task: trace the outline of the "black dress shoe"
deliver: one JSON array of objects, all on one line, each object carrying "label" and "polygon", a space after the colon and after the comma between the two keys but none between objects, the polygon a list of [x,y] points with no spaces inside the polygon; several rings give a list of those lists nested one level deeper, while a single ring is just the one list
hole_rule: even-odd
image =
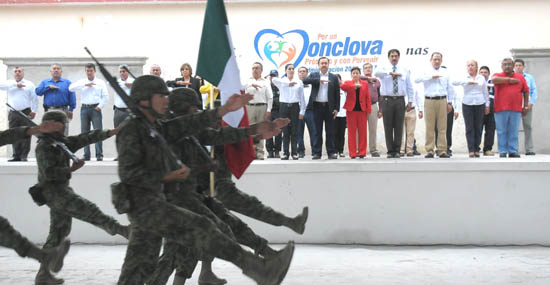
[{"label": "black dress shoe", "polygon": [[289,160],[289,156],[285,154],[281,157],[281,160]]},{"label": "black dress shoe", "polygon": [[536,155],[536,153],[534,152],[526,152],[525,155],[532,156]]},{"label": "black dress shoe", "polygon": [[267,158],[274,158],[274,156],[273,152],[268,152],[268,154]]},{"label": "black dress shoe", "polygon": [[393,156],[394,158],[393,153],[387,153],[387,158],[393,158]]},{"label": "black dress shoe", "polygon": [[27,162],[28,161],[27,158],[21,158],[22,163],[23,162]]},{"label": "black dress shoe", "polygon": [[280,158],[280,156],[279,152],[274,152],[274,158]]},{"label": "black dress shoe", "polygon": [[419,156],[422,154],[416,150],[413,152],[414,157],[415,156]]},{"label": "black dress shoe", "polygon": [[342,152],[338,154],[340,158],[341,156],[341,158],[345,157],[344,153]]},{"label": "black dress shoe", "polygon": [[90,158],[88,157],[83,157],[82,160],[86,161],[90,161]]},{"label": "black dress shoe", "polygon": [[305,154],[304,153],[300,153],[299,156],[299,158],[304,158],[305,156]]},{"label": "black dress shoe", "polygon": [[500,153],[499,156],[501,158],[506,158],[507,157],[507,153]]},{"label": "black dress shoe", "polygon": [[404,157],[405,155],[405,153],[399,153],[400,158],[401,157]]},{"label": "black dress shoe", "polygon": [[313,154],[312,157],[313,160],[317,160],[321,159],[321,155],[317,154]]},{"label": "black dress shoe", "polygon": [[393,156],[393,158],[401,158],[401,154],[399,153],[394,153]]},{"label": "black dress shoe", "polygon": [[519,158],[521,157],[519,153],[510,153],[508,157],[511,158]]},{"label": "black dress shoe", "polygon": [[298,160],[299,159],[298,155],[295,154],[291,156],[293,160]]},{"label": "black dress shoe", "polygon": [[414,153],[407,153],[407,157],[413,157],[414,155]]},{"label": "black dress shoe", "polygon": [[355,159],[357,157],[350,157],[351,159]]},{"label": "black dress shoe", "polygon": [[7,161],[10,162],[18,162],[22,160],[19,158],[13,158]]},{"label": "black dress shoe", "polygon": [[103,157],[98,157],[97,156],[96,161],[103,161]]},{"label": "black dress shoe", "polygon": [[329,154],[328,157],[328,159],[337,159],[338,157],[336,153],[332,153],[334,154]]},{"label": "black dress shoe", "polygon": [[449,158],[451,157],[447,152],[443,152],[439,154],[439,158]]},{"label": "black dress shoe", "polygon": [[364,159],[366,157],[364,155],[360,155],[359,157],[360,159]]},{"label": "black dress shoe", "polygon": [[425,156],[425,158],[434,158],[434,154],[432,153],[427,153]]},{"label": "black dress shoe", "polygon": [[380,157],[380,154],[378,152],[374,152],[370,154],[372,155],[370,156],[375,157]]}]

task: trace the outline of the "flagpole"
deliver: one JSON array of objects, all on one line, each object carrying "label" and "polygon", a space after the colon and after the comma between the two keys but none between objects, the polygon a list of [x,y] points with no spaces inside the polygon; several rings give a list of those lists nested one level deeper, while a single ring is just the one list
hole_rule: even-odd
[{"label": "flagpole", "polygon": [[[210,197],[214,197],[215,195],[215,175],[214,171],[211,171],[210,174]],[[209,89],[210,100],[209,105],[210,103],[210,109],[213,110],[214,108],[214,85],[211,84],[210,91]],[[214,147],[212,144],[210,151],[211,151],[211,157],[213,161],[215,158]]]}]

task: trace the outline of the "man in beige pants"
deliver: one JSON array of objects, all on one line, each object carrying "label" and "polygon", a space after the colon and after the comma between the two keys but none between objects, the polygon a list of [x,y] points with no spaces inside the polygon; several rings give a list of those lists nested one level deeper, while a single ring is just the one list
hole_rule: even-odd
[{"label": "man in beige pants", "polygon": [[[273,101],[273,97],[270,80],[262,77],[263,65],[256,61],[252,66],[252,76],[247,81],[244,86],[246,93],[254,95],[254,98],[247,105],[247,112],[250,125],[269,119]],[[256,159],[263,160],[264,158],[264,140],[255,141],[254,147],[256,154]]]},{"label": "man in beige pants", "polygon": [[368,115],[368,140],[369,151],[372,157],[379,157],[380,155],[377,149],[377,125],[378,119],[382,117],[382,111],[379,107],[379,101],[381,82],[375,77],[373,77],[373,65],[370,63],[365,63],[363,66],[363,71],[364,75],[360,78],[368,82],[369,89],[371,97],[371,111]]},{"label": "man in beige pants", "polygon": [[[419,112],[418,115],[419,120],[423,118],[423,112],[422,92],[417,89],[414,92],[414,101],[412,102],[412,106],[410,110],[405,112],[403,131],[404,131],[403,138],[401,146],[400,155],[403,156],[414,157],[413,148],[415,138],[416,116],[417,108]],[[406,98],[406,103],[408,103],[408,98]]]},{"label": "man in beige pants", "polygon": [[424,84],[424,94],[425,98],[424,105],[424,114],[426,125],[426,158],[434,158],[435,136],[435,130],[437,126],[439,140],[437,140],[437,155],[441,158],[447,158],[451,157],[447,153],[447,141],[446,137],[447,125],[447,114],[453,110],[453,103],[455,98],[455,93],[450,80],[447,70],[441,67],[442,61],[442,54],[438,52],[434,52],[430,59],[432,66],[422,76],[417,78],[415,82]]}]

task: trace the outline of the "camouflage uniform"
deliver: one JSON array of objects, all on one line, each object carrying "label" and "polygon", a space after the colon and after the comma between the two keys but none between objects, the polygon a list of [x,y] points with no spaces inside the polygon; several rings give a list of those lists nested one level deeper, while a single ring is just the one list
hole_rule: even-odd
[{"label": "camouflage uniform", "polygon": [[[105,215],[95,204],[76,194],[69,185],[69,181],[71,177],[70,166],[70,160],[62,150],[58,147],[53,146],[45,140],[39,140],[36,149],[36,156],[38,168],[38,184],[31,188],[30,192],[33,198],[38,205],[46,204],[50,209],[50,230],[44,248],[48,248],[57,246],[70,234],[72,221],[72,217],[96,225],[112,235],[118,234],[127,235],[127,229],[119,224],[113,217]],[[105,140],[109,137],[109,130],[94,130],[80,135],[67,137],[56,134],[58,140],[64,142],[68,149],[74,152],[83,147],[90,144]]]},{"label": "camouflage uniform", "polygon": [[[28,252],[30,248],[35,246],[31,242],[14,229],[7,219],[0,216],[0,244],[1,246],[14,249],[20,257],[26,257]],[[16,128],[10,129],[0,132],[0,146],[13,143],[25,138],[29,137],[26,133],[29,127],[20,127]]]},{"label": "camouflage uniform", "polygon": [[[225,232],[234,233],[237,242],[245,245],[259,252],[263,251],[269,243],[263,238],[258,236],[242,221],[231,213],[218,199],[208,198],[208,188],[198,190],[199,179],[203,183],[209,184],[209,171],[193,171],[189,177],[178,185],[166,185],[165,191],[168,202],[205,216],[211,219]],[[148,284],[155,285],[165,284],[176,267],[176,275],[184,279],[190,278],[201,256],[199,250],[183,247],[176,243],[167,241],[163,248],[163,253],[159,260],[159,264],[152,278]],[[172,146],[181,161],[193,170],[202,169],[208,162],[200,152],[207,152],[204,148],[196,143],[188,136],[176,142]],[[206,145],[215,145],[238,142],[249,138],[244,128],[236,128],[227,127],[220,129],[209,128],[199,133],[196,137],[200,143]],[[229,225],[230,230],[223,230]],[[172,97],[170,97],[170,105],[172,105]],[[207,261],[211,258],[203,256]]]},{"label": "camouflage uniform", "polygon": [[224,146],[215,146],[215,157],[218,164],[217,170],[215,173],[215,180],[216,198],[222,202],[228,209],[247,216],[275,226],[280,226],[292,223],[292,218],[287,217],[281,213],[274,210],[264,204],[254,196],[249,195],[239,190],[232,179],[232,174],[227,166],[225,159]]},{"label": "camouflage uniform", "polygon": [[[222,258],[228,260],[236,260],[241,254],[241,248],[232,238],[222,233],[214,223],[208,218],[167,202],[163,190],[163,176],[170,171],[168,162],[162,149],[158,147],[159,142],[156,138],[151,136],[147,128],[140,121],[145,118],[132,118],[116,137],[119,162],[119,175],[123,186],[127,188],[127,193],[131,206],[128,216],[131,223],[131,234],[125,260],[118,284],[143,284],[151,275],[155,269],[163,237],[173,242],[192,248],[199,248],[201,252],[216,253]],[[156,123],[157,130],[169,141],[176,141],[181,135],[194,133],[216,121],[216,111],[209,111],[189,116],[182,117],[162,124]]]},{"label": "camouflage uniform", "polygon": [[[113,202],[119,212],[126,213],[131,223],[131,233],[127,250],[118,283],[136,285],[145,283],[154,272],[163,238],[189,248],[195,248],[208,255],[218,257],[231,262],[243,269],[243,273],[260,283],[275,284],[283,280],[293,255],[294,246],[291,242],[273,258],[262,259],[244,250],[229,236],[225,234],[207,217],[167,202],[163,189],[165,176],[173,171],[173,160],[165,156],[169,154],[164,148],[158,147],[160,139],[148,128],[153,127],[171,144],[186,135],[193,135],[216,122],[218,109],[176,118],[162,123],[155,119],[153,124],[145,117],[128,117],[126,126],[118,133],[116,141],[119,160],[118,171],[121,182],[113,188]],[[149,105],[141,106],[147,114],[158,118],[161,114],[156,111],[165,98],[157,96],[168,95],[169,92],[164,82],[157,76],[144,75],[136,79],[132,86],[131,97],[136,103],[149,99]]]}]

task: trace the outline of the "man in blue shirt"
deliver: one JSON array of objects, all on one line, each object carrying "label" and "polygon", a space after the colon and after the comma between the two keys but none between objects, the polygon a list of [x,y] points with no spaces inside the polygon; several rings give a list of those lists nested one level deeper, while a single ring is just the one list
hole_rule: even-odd
[{"label": "man in blue shirt", "polygon": [[[46,79],[41,82],[35,91],[38,96],[44,96],[44,111],[53,110],[60,110],[65,111],[69,119],[72,119],[74,113],[72,113],[76,106],[76,97],[74,92],[69,91],[69,87],[72,81],[61,77],[62,73],[62,67],[58,64],[53,64],[50,70],[51,78]],[[68,133],[68,125],[64,132]]]},{"label": "man in blue shirt", "polygon": [[532,125],[533,107],[537,99],[538,95],[536,85],[533,76],[524,72],[525,62],[521,59],[516,59],[514,62],[514,70],[515,72],[523,75],[528,85],[530,91],[528,109],[526,114],[522,116],[523,125],[525,141],[525,155],[535,155],[533,143],[532,132]]}]

